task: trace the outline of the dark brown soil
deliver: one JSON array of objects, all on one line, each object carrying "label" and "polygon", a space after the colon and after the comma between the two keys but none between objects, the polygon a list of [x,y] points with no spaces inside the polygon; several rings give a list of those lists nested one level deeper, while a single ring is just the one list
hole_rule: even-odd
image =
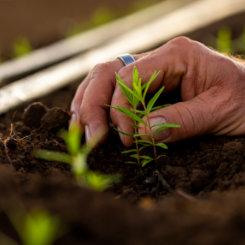
[{"label": "dark brown soil", "polygon": [[[2,148],[0,156],[0,231],[18,240],[18,237],[4,213],[10,206],[16,209],[18,205],[13,203],[23,203],[26,208],[40,207],[48,210],[54,214],[59,214],[64,225],[69,227],[69,232],[57,240],[55,244],[178,244],[244,244],[245,240],[243,228],[245,224],[244,198],[245,168],[244,160],[245,156],[245,137],[204,137],[170,145],[167,154],[169,159],[163,158],[157,167],[171,186],[170,190],[154,182],[153,171],[157,168],[152,163],[145,167],[142,174],[136,166],[124,164],[128,157],[120,153],[124,148],[119,139],[117,134],[112,130],[109,138],[106,144],[94,150],[88,159],[89,168],[109,174],[119,173],[123,177],[122,182],[115,184],[103,193],[98,193],[75,185],[69,165],[62,163],[40,160],[33,158],[33,149],[38,148],[51,149],[57,151],[66,152],[66,148],[62,139],[55,132],[61,127],[66,127],[70,116],[65,110],[55,107],[49,110],[39,102],[28,107],[23,115],[23,120],[14,123],[14,133],[11,137],[18,141],[13,143],[16,147],[9,147],[9,155],[14,167],[12,168]],[[7,114],[0,126],[3,140],[9,136],[10,126]],[[39,111],[47,111],[38,121],[37,116]],[[154,183],[145,184],[147,178]],[[26,120],[32,116],[35,120]],[[24,139],[20,138],[30,135]]]}]

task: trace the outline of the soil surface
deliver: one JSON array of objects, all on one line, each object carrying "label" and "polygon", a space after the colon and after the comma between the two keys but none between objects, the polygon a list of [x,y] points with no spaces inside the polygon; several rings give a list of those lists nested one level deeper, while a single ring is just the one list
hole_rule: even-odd
[{"label": "soil surface", "polygon": [[[245,137],[215,137],[207,136],[169,145],[169,149],[165,151],[159,151],[159,154],[165,154],[169,157],[161,158],[158,165],[148,164],[141,173],[136,166],[124,164],[130,157],[119,153],[125,149],[113,128],[106,143],[93,150],[88,159],[89,168],[107,174],[118,174],[122,175],[122,181],[113,185],[101,194],[97,192],[75,185],[69,164],[47,161],[36,159],[33,155],[33,150],[39,148],[63,152],[67,151],[64,142],[57,134],[60,128],[67,128],[69,120],[69,106],[79,83],[74,84],[48,96],[41,98],[38,103],[24,105],[0,117],[0,231],[16,240],[21,241],[5,213],[12,209],[17,210],[23,206],[29,210],[37,207],[47,209],[51,214],[58,215],[61,220],[60,224],[66,231],[65,235],[59,237],[54,244],[60,245],[71,244],[113,244],[140,244],[144,245],[155,244],[225,245],[232,244],[245,245],[244,227],[245,223]],[[173,103],[181,100],[178,96],[168,95],[160,103]],[[169,184],[170,188],[165,187],[155,174],[156,168]],[[11,122],[14,126],[11,135]],[[153,154],[150,149],[146,154]],[[8,149],[8,158],[6,153]]]},{"label": "soil surface", "polygon": [[[69,120],[69,111],[60,107],[50,107],[51,101],[63,98],[63,107],[69,100],[68,91],[63,90],[56,93],[56,96],[49,96],[41,100],[50,106],[45,106],[40,102],[29,105],[22,114],[20,107],[12,121],[13,111],[1,117],[0,129],[2,141],[6,143],[8,150],[9,160],[6,156],[4,144],[1,142],[0,163],[0,231],[18,241],[19,237],[5,214],[11,207],[15,210],[19,210],[20,202],[28,209],[35,208],[46,208],[51,214],[59,215],[62,226],[68,227],[69,231],[57,240],[55,244],[161,244],[218,244],[244,244],[245,206],[244,192],[245,174],[245,137],[212,137],[208,136],[169,145],[169,150],[158,154],[167,154],[168,158],[161,158],[158,166],[149,163],[141,173],[137,166],[125,164],[129,157],[120,153],[125,148],[120,141],[118,135],[113,129],[106,143],[93,151],[88,158],[88,164],[91,169],[108,174],[118,174],[122,175],[122,181],[113,185],[101,194],[96,192],[76,185],[68,164],[40,160],[33,157],[33,150],[37,148],[48,149],[61,152],[67,151],[63,140],[58,136],[57,131],[62,127],[67,128]],[[169,184],[170,189],[163,186],[154,173],[157,168]],[[13,120],[14,129],[10,138],[11,124]],[[172,102],[169,98],[165,96],[165,100]],[[145,153],[152,155],[151,150]],[[70,87],[70,93],[75,88]]]},{"label": "soil surface", "polygon": [[[159,151],[159,154],[167,154],[168,158],[161,158],[158,165],[148,164],[141,173],[137,166],[125,164],[129,157],[120,153],[125,148],[120,141],[116,132],[112,129],[109,138],[105,144],[93,150],[87,159],[90,169],[109,174],[118,174],[122,175],[122,181],[113,185],[101,194],[96,192],[76,185],[70,169],[70,165],[62,163],[45,161],[34,158],[33,150],[37,148],[48,149],[61,152],[67,151],[63,140],[58,136],[57,131],[61,128],[67,128],[69,120],[69,112],[59,107],[48,108],[39,102],[28,106],[23,113],[17,112],[14,117],[14,128],[10,137],[11,125],[13,113],[9,112],[1,118],[0,129],[1,133],[0,172],[0,231],[18,241],[19,239],[5,213],[11,207],[17,211],[21,203],[28,209],[35,208],[46,208],[51,214],[59,215],[62,226],[68,227],[69,231],[57,240],[55,244],[161,244],[220,244],[244,244],[245,240],[243,228],[245,224],[244,198],[245,168],[245,137],[212,137],[208,136],[169,145],[169,151]],[[170,188],[165,187],[154,173],[157,168],[169,184]],[[7,146],[9,159],[6,155],[4,141]],[[152,156],[152,150],[145,153]],[[43,101],[52,99],[47,97]]]}]

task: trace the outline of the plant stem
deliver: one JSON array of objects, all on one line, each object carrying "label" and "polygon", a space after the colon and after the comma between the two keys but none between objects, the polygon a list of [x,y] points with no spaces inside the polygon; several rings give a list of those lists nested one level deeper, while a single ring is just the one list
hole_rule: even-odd
[{"label": "plant stem", "polygon": [[[137,137],[134,137],[135,139],[136,148],[137,152],[137,159],[140,170],[141,172],[141,165],[140,160],[139,149],[137,139]],[[136,127],[135,130],[135,134],[137,134],[138,133]],[[137,122],[134,120],[134,121],[135,126]]]},{"label": "plant stem", "polygon": [[149,115],[146,108],[145,103],[143,103],[143,106],[146,113],[146,115],[148,127],[150,131],[151,137],[152,135],[152,140],[154,152],[155,160],[155,162],[156,166],[158,162],[156,149],[154,137],[151,127],[149,117]]}]

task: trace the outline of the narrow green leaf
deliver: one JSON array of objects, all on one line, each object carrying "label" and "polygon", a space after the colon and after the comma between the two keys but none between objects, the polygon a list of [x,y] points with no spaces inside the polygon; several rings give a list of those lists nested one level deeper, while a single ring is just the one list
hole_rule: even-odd
[{"label": "narrow green leaf", "polygon": [[156,101],[159,97],[164,89],[164,87],[162,87],[153,97],[149,102],[147,106],[147,111],[149,114]]},{"label": "narrow green leaf", "polygon": [[160,109],[164,107],[165,106],[157,106],[155,107],[154,107],[150,110],[152,111]]},{"label": "narrow green leaf", "polygon": [[154,160],[154,159],[148,156],[141,156],[142,159],[153,160]]},{"label": "narrow green leaf", "polygon": [[137,159],[140,157],[136,154],[132,154],[134,155],[130,155],[130,157]]},{"label": "narrow green leaf", "polygon": [[145,115],[146,115],[146,112],[142,110],[133,109],[133,108],[130,110],[136,113],[139,113]]},{"label": "narrow green leaf", "polygon": [[122,112],[129,116],[133,119],[145,125],[146,126],[148,126],[146,122],[142,120],[139,116],[135,115],[134,113],[127,109],[119,106],[117,108]]},{"label": "narrow green leaf", "polygon": [[141,162],[142,167],[143,167],[152,161],[153,160],[146,160],[146,159]]},{"label": "narrow green leaf", "polygon": [[152,111],[160,109],[164,107],[166,107],[172,104],[165,104],[163,105],[154,107],[150,110]]},{"label": "narrow green leaf", "polygon": [[78,152],[80,148],[81,140],[81,136],[79,128],[77,124],[74,124],[68,132],[65,130],[63,130],[59,133],[60,135],[64,140],[67,146],[69,153],[74,154],[78,153]]},{"label": "narrow green leaf", "polygon": [[133,98],[133,106],[132,104],[133,108],[137,109],[136,108],[138,107],[139,103],[139,99],[137,99],[134,95]]},{"label": "narrow green leaf", "polygon": [[141,101],[141,98],[136,94],[138,93],[136,93],[127,86],[120,78],[116,72],[116,77],[118,84],[125,88],[128,92],[137,98]]},{"label": "narrow green leaf", "polygon": [[152,146],[150,145],[145,145],[141,147],[140,146],[139,151],[140,151],[146,148]]},{"label": "narrow green leaf", "polygon": [[128,153],[137,152],[137,150],[136,149],[132,149],[130,150],[129,150],[121,152],[121,153],[125,154]]},{"label": "narrow green leaf", "polygon": [[134,66],[133,71],[133,84],[136,84],[137,86],[138,80],[138,75],[139,77],[138,71],[136,67],[137,66]]},{"label": "narrow green leaf", "polygon": [[158,143],[155,145],[164,149],[168,149],[168,146],[166,144],[162,143]]},{"label": "narrow green leaf", "polygon": [[41,149],[39,149],[35,151],[35,157],[46,160],[51,161],[63,162],[65,163],[72,164],[72,158],[71,156],[67,154],[62,152],[58,152]]},{"label": "narrow green leaf", "polygon": [[134,134],[134,137],[140,137],[144,136],[153,138],[153,136],[146,134]]},{"label": "narrow green leaf", "polygon": [[155,135],[160,132],[168,128],[172,128],[170,127],[174,128],[178,128],[180,127],[175,127],[180,125],[176,125],[176,126],[164,126],[156,130],[154,134]]},{"label": "narrow green leaf", "polygon": [[160,72],[160,70],[156,75],[156,71],[155,70],[152,76],[148,82],[147,81],[143,96],[143,100],[145,100],[145,97],[149,88],[150,84],[153,82]]},{"label": "narrow green leaf", "polygon": [[161,155],[156,158],[158,159],[162,157],[168,157],[165,155]]},{"label": "narrow green leaf", "polygon": [[136,164],[137,166],[137,163],[136,162],[128,161],[124,163],[132,164]]},{"label": "narrow green leaf", "polygon": [[142,90],[141,86],[142,80],[141,78],[138,79],[138,83],[139,93],[140,97],[142,97]]},{"label": "narrow green leaf", "polygon": [[127,136],[134,137],[133,135],[125,133],[121,131],[116,128],[113,129],[120,133]]},{"label": "narrow green leaf", "polygon": [[163,123],[159,123],[158,124],[154,124],[154,125],[150,127],[152,128],[157,126],[161,127],[170,128],[170,127],[174,128],[178,128],[181,126],[179,125],[173,124]]},{"label": "narrow green leaf", "polygon": [[118,106],[117,108],[109,105],[106,105],[121,112],[129,116],[136,121],[137,121],[145,125],[146,126],[148,126],[146,122],[145,122],[138,116],[134,114],[134,113],[127,109],[123,107]]},{"label": "narrow green leaf", "polygon": [[154,134],[155,135],[164,130],[166,130],[166,127],[162,127],[158,129],[157,129]]},{"label": "narrow green leaf", "polygon": [[[150,141],[146,140],[137,140],[138,143],[144,143],[152,145],[154,144]],[[135,140],[134,143],[136,142]]]},{"label": "narrow green leaf", "polygon": [[134,106],[133,95],[126,89],[125,88],[121,83],[118,83],[122,91],[132,106]]},{"label": "narrow green leaf", "polygon": [[111,184],[116,181],[117,177],[117,176],[110,175],[106,175],[91,171],[88,171],[86,177],[88,186],[93,189],[98,191],[102,191],[109,187],[110,185]]},{"label": "narrow green leaf", "polygon": [[136,85],[138,84],[133,83],[133,88],[134,92],[137,96],[134,97],[139,98],[140,98],[140,91],[138,86]]}]

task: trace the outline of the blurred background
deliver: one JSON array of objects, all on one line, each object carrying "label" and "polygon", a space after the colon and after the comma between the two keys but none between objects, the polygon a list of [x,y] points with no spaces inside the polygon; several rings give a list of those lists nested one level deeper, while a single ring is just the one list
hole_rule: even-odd
[{"label": "blurred background", "polygon": [[[81,0],[0,0],[0,62],[13,58],[22,56],[30,52],[34,49],[45,46],[59,40],[70,37],[89,29],[106,23],[118,18],[163,1],[164,0],[125,0],[121,1],[107,0],[88,0],[90,1]],[[245,21],[244,14],[234,19],[231,18],[220,23],[218,27],[206,29],[204,33],[195,34],[189,36],[203,42],[207,45],[220,50],[220,51],[242,53],[245,51],[244,45],[245,41]]]},{"label": "blurred background", "polygon": [[11,58],[20,56],[34,49],[44,46],[56,41],[79,33],[90,28],[104,24],[112,20],[134,12],[138,10],[162,1],[160,0],[125,0],[121,1],[107,0],[36,0],[0,0],[0,56],[2,61]]},{"label": "blurred background", "polygon": [[[132,53],[143,52],[159,47],[170,39],[179,35],[184,35],[219,51],[233,55],[245,55],[245,0],[125,0],[121,1],[107,0],[7,0],[0,0],[0,114],[25,102],[31,101],[56,91],[76,81],[65,107],[68,108],[77,85],[93,66],[101,62],[115,58],[118,54],[128,52]],[[143,43],[148,40],[148,44]]]}]

